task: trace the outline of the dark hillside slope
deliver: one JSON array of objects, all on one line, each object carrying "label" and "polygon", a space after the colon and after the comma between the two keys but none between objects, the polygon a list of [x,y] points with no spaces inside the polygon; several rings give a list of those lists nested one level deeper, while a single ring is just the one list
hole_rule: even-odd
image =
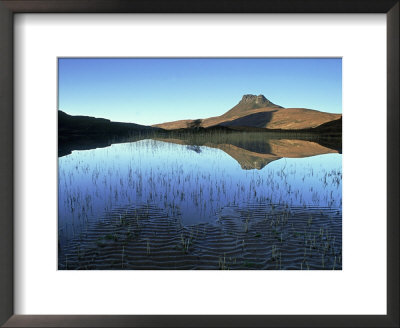
[{"label": "dark hillside slope", "polygon": [[109,146],[112,143],[122,142],[128,138],[146,135],[161,130],[152,127],[131,123],[127,123],[113,122],[107,119],[84,116],[73,116],[69,115],[59,109],[58,114],[58,154],[61,156],[68,154],[73,150],[82,150]]}]

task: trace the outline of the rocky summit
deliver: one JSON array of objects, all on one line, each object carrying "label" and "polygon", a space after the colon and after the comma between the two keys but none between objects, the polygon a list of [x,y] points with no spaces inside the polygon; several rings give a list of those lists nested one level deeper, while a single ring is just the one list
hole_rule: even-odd
[{"label": "rocky summit", "polygon": [[261,107],[279,107],[270,101],[263,95],[257,95],[247,94],[245,95],[244,95],[239,103],[240,104],[256,104],[260,106]]}]

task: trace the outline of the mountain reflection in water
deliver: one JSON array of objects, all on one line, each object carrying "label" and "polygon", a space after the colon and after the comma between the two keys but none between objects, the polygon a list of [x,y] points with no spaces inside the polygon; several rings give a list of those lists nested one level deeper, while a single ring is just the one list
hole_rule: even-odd
[{"label": "mountain reflection in water", "polygon": [[[246,170],[253,169],[261,169],[273,161],[283,158],[301,158],[330,153],[338,153],[338,150],[325,147],[314,141],[287,139],[270,139],[264,141],[260,140],[246,143],[235,143],[233,140],[232,143],[215,143],[211,141],[203,143],[203,146],[220,149],[222,150],[233,158],[240,164],[241,168]],[[161,141],[185,145],[187,141],[180,139],[168,138],[170,139],[155,139]],[[199,152],[199,146],[188,145],[188,149]]]},{"label": "mountain reflection in water", "polygon": [[146,139],[150,139],[183,145],[187,145],[187,149],[193,150],[198,153],[201,151],[200,146],[204,146],[212,148],[217,148],[222,150],[238,161],[243,169],[261,169],[273,161],[282,158],[300,158],[331,153],[341,153],[341,138],[336,138],[318,137],[312,136],[304,139],[303,135],[296,139],[290,136],[271,136],[267,134],[254,132],[246,133],[241,132],[239,133],[214,133],[194,135],[187,134],[167,136],[135,136],[128,139],[97,139],[93,140],[86,138],[77,142],[68,142],[59,144],[59,157],[68,155],[74,150],[87,150],[107,147],[117,143],[122,143],[135,142]]}]

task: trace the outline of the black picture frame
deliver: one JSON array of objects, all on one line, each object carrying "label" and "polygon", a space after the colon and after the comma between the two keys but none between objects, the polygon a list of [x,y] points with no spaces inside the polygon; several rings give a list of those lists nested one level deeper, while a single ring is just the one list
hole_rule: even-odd
[{"label": "black picture frame", "polygon": [[[0,324],[6,327],[188,327],[206,326],[237,327],[399,327],[399,170],[399,8],[399,0],[273,0],[269,1],[251,0],[204,0],[200,1],[170,0],[59,0],[0,0],[0,192]],[[157,315],[119,315],[115,316],[101,315],[14,315],[13,245],[14,167],[13,157],[14,153],[13,74],[13,18],[15,13],[385,13],[387,17],[387,315],[294,315],[290,316],[272,315],[241,316],[203,315]]]}]

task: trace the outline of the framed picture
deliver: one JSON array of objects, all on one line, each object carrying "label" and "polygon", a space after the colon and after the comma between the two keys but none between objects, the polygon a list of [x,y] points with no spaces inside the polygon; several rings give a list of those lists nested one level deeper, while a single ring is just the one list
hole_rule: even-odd
[{"label": "framed picture", "polygon": [[301,3],[295,0],[279,2],[184,3],[177,2],[95,1],[77,4],[66,1],[1,1],[1,45],[2,107],[1,210],[1,323],[5,326],[283,326],[398,326],[398,168],[399,130],[398,1],[353,1],[340,5],[331,1]]}]

